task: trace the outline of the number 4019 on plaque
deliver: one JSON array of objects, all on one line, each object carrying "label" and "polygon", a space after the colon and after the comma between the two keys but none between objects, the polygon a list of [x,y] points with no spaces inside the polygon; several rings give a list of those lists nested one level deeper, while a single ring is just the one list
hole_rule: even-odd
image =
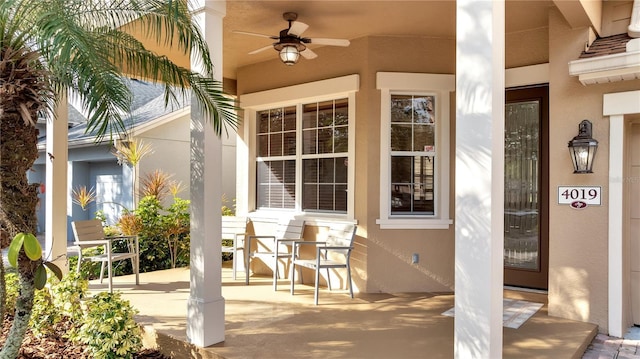
[{"label": "number 4019 on plaque", "polygon": [[589,205],[601,205],[601,186],[558,186],[558,204],[571,204],[575,202],[582,202]]}]

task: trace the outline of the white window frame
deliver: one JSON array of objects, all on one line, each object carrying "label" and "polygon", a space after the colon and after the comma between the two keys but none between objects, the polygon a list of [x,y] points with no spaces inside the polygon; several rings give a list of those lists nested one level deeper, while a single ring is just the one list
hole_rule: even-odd
[{"label": "white window frame", "polygon": [[[451,120],[450,107],[450,94],[455,91],[455,75],[440,74],[400,73],[378,72],[376,80],[377,89],[381,91],[380,170],[380,218],[375,221],[383,229],[449,229],[453,221],[450,217],[449,203],[450,199],[450,124]],[[436,134],[435,140],[436,144],[434,176],[434,215],[391,214],[390,207],[391,195],[390,191],[391,179],[391,148],[390,144],[391,130],[391,97],[395,94],[431,95],[435,96]]]},{"label": "white window frame", "polygon": [[[341,77],[270,90],[247,94],[240,96],[240,106],[245,110],[244,123],[244,141],[246,145],[240,148],[237,167],[247,169],[244,173],[238,171],[237,193],[237,209],[239,213],[250,213],[263,217],[268,217],[278,218],[284,211],[289,215],[300,215],[318,218],[329,218],[353,220],[355,211],[355,118],[356,112],[355,96],[359,88],[359,75],[350,75]],[[257,133],[256,114],[260,111],[280,107],[296,106],[296,120],[297,144],[295,157],[298,165],[302,166],[302,159],[309,155],[302,155],[302,108],[303,104],[341,99],[346,97],[349,106],[348,135],[348,145],[347,158],[350,164],[348,168],[347,201],[347,213],[302,212],[302,167],[296,169],[296,192],[295,209],[256,209],[256,187]]]}]

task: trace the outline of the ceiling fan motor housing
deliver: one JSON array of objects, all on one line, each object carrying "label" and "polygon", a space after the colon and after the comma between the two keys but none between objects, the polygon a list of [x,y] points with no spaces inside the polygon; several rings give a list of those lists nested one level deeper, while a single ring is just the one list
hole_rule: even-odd
[{"label": "ceiling fan motor housing", "polygon": [[286,46],[295,46],[299,51],[303,51],[307,48],[302,42],[300,38],[296,36],[288,34],[289,29],[285,29],[280,32],[280,37],[278,42],[274,44],[274,50],[280,51]]}]

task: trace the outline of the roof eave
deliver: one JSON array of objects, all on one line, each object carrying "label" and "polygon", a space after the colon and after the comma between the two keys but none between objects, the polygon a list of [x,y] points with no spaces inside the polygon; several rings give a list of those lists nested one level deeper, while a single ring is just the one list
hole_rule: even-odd
[{"label": "roof eave", "polygon": [[578,76],[579,80],[583,85],[587,85],[640,79],[640,50],[591,58],[576,60],[569,62],[569,74],[572,76]]}]

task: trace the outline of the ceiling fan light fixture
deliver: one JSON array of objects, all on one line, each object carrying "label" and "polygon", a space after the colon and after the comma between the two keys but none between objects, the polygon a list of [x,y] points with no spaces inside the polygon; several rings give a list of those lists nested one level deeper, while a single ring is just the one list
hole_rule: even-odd
[{"label": "ceiling fan light fixture", "polygon": [[291,66],[297,63],[299,59],[300,55],[300,51],[298,50],[297,46],[293,45],[285,45],[279,51],[280,58],[283,63],[289,66]]}]

